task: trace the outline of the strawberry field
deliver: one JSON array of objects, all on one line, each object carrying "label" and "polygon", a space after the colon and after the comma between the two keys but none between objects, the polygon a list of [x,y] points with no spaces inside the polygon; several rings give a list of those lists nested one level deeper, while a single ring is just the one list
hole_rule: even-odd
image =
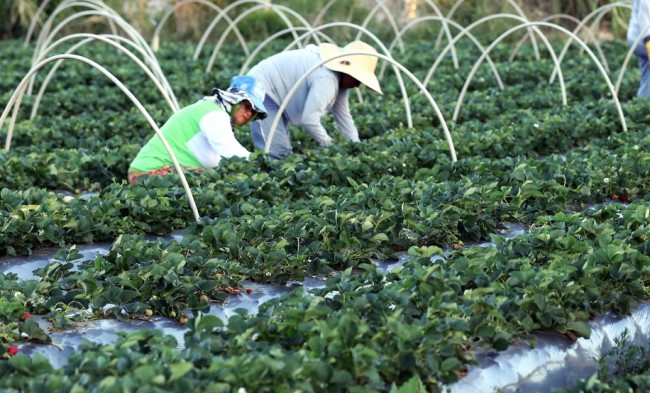
[{"label": "strawberry field", "polygon": [[[640,75],[633,58],[614,97],[608,83],[615,84],[630,49],[623,40],[598,43],[609,66],[604,75],[591,56],[597,47],[570,46],[561,62],[561,76],[549,82],[568,37],[554,35],[550,47],[516,43],[525,33],[495,45],[486,61],[466,83],[483,52],[468,38],[456,42],[457,67],[447,54],[425,85],[443,117],[437,115],[428,98],[410,78],[403,77],[406,97],[391,66],[380,79],[383,97],[363,89],[350,95],[351,110],[363,142],[344,142],[329,116],[323,121],[337,143],[322,149],[299,127],[292,128],[294,155],[275,161],[257,149],[249,159],[223,159],[217,168],[184,174],[200,217],[196,220],[179,175],[144,178],[131,186],[126,180],[128,165],[155,130],[132,100],[98,69],[76,59],[64,59],[38,103],[36,97],[52,63],[36,73],[33,94],[25,94],[12,127],[13,110],[0,129],[0,140],[11,142],[0,154],[0,262],[51,252],[52,258],[27,280],[14,273],[0,273],[0,384],[2,391],[112,391],[303,392],[443,391],[479,363],[476,356],[523,344],[534,347],[538,333],[553,333],[570,342],[591,336],[590,321],[609,312],[626,317],[648,299],[650,272],[650,152],[650,102],[635,97]],[[238,42],[224,43],[208,72],[209,50],[192,59],[196,44],[163,42],[155,57],[181,107],[193,103],[237,74],[248,59]],[[98,41],[81,46],[74,52],[101,65],[124,83],[159,127],[174,111],[144,69],[111,46]],[[29,346],[57,346],[53,332],[75,332],[84,324],[105,320],[127,322],[158,320],[173,325],[183,342],[159,328],[120,332],[113,343],[85,342],[59,367],[44,355],[20,350]],[[0,41],[0,102],[4,109],[33,65],[34,42]],[[410,39],[404,34],[405,51],[393,50],[392,58],[423,82],[446,43],[436,48],[432,39]],[[219,306],[257,286],[283,289],[252,312],[240,311],[222,319],[214,313]],[[616,386],[642,390],[650,388],[648,374],[641,371],[609,383],[594,379],[565,389],[603,392]],[[257,59],[281,51],[293,41],[285,36],[266,45]],[[79,250],[92,244],[106,244],[106,252],[86,257]],[[254,151],[248,128],[235,130],[238,141]],[[457,160],[453,159],[443,128],[449,128]],[[525,228],[514,236],[503,236],[512,227]],[[61,53],[74,44],[67,42],[56,50]],[[319,285],[297,285],[316,278]],[[378,267],[399,262],[393,269]]]}]

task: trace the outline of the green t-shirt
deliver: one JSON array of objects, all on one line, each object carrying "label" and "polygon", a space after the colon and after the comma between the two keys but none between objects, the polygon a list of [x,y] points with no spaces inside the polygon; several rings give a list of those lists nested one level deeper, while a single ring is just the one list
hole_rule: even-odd
[{"label": "green t-shirt", "polygon": [[[249,153],[235,138],[230,123],[230,117],[220,104],[216,103],[212,97],[207,97],[196,103],[183,108],[168,119],[161,129],[161,131],[172,150],[181,167],[190,168],[212,167],[217,165],[222,156],[228,157],[233,156],[248,157]],[[166,166],[173,166],[173,161],[164,146],[160,137],[156,133],[145,145],[140,151],[130,165],[129,172],[147,172],[156,170]]]}]

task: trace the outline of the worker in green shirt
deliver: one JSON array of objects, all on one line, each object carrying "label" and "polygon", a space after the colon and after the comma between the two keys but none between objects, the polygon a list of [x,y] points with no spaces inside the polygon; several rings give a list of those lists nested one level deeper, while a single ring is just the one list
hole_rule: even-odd
[{"label": "worker in green shirt", "polygon": [[[252,76],[243,75],[233,77],[227,90],[214,89],[211,96],[207,96],[173,114],[161,128],[162,133],[182,168],[199,170],[217,166],[222,157],[239,157],[248,158],[250,152],[238,142],[234,135],[232,127],[245,125],[254,120],[266,118],[266,110],[264,106],[265,88]],[[174,172],[173,162],[160,137],[156,134],[143,147],[132,162],[128,171],[128,181],[133,184],[138,177],[145,175],[162,175]]]}]

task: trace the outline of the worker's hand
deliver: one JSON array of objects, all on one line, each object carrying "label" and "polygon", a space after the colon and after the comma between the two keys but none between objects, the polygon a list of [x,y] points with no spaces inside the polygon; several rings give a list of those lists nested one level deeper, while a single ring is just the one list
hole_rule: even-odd
[{"label": "worker's hand", "polygon": [[327,137],[327,138],[320,141],[318,141],[319,146],[322,147],[326,147],[332,145],[332,138],[328,136]]}]

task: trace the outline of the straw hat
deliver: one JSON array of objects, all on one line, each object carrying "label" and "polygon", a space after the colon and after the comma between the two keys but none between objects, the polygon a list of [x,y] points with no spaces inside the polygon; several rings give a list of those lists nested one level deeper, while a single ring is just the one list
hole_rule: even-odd
[{"label": "straw hat", "polygon": [[[354,78],[369,88],[381,94],[382,92],[377,78],[374,73],[378,59],[377,57],[369,55],[350,55],[340,57],[324,64],[330,70],[344,73]],[[342,48],[332,44],[324,43],[319,45],[320,57],[324,60],[341,54],[357,52],[367,52],[378,53],[373,47],[361,41],[354,41]]]}]

